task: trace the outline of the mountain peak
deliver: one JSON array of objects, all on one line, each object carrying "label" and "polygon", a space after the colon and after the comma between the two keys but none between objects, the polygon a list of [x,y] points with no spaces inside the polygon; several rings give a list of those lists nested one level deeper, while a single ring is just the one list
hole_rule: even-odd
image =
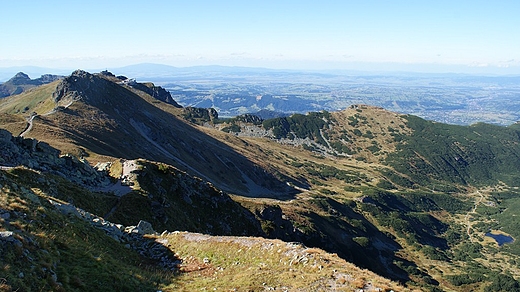
[{"label": "mountain peak", "polygon": [[28,75],[23,72],[19,72],[6,82],[0,85],[0,98],[5,97],[12,95],[20,94],[28,89],[41,85],[45,84],[50,83],[62,77],[60,76],[48,74],[43,75],[39,78],[35,79],[31,79]]},{"label": "mountain peak", "polygon": [[80,69],[76,69],[78,70],[73,71],[71,75],[72,76],[85,77],[91,75],[92,75],[92,74],[86,71]]},{"label": "mountain peak", "polygon": [[22,72],[18,72],[12,79],[11,77],[11,80],[22,79],[26,80],[30,80],[29,76],[26,74]]},{"label": "mountain peak", "polygon": [[182,107],[173,99],[170,93],[160,86],[156,86],[152,83],[124,82],[113,74],[107,71],[96,74],[92,74],[88,72],[78,69],[69,76],[63,79],[61,83],[57,86],[53,96],[56,103],[62,100],[82,100],[92,105],[99,104],[103,99],[103,104],[108,100],[112,100],[115,93],[122,94],[126,96],[125,98],[131,98],[131,92],[121,90],[121,86],[127,86],[143,92],[154,98],[170,104],[178,108]]},{"label": "mountain peak", "polygon": [[75,70],[71,75],[64,78],[58,85],[53,95],[55,102],[59,102],[63,100],[70,99],[71,101],[76,100],[84,100],[88,99],[93,88],[89,85],[95,76],[83,70]]},{"label": "mountain peak", "polygon": [[23,85],[31,83],[31,81],[32,81],[28,75],[22,72],[18,72],[16,75],[6,82],[6,83],[10,83],[13,85]]}]

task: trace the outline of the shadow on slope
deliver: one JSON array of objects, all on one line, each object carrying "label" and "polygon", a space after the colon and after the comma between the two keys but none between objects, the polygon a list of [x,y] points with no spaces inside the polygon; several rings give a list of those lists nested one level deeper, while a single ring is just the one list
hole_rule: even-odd
[{"label": "shadow on slope", "polygon": [[[111,186],[107,172],[114,173],[122,166],[113,162],[111,169],[96,170],[87,163],[70,156],[59,156],[60,152],[43,142],[28,138],[12,137],[9,132],[0,129],[0,153],[4,163],[3,170],[8,170],[8,176],[18,180],[23,190],[36,190],[64,202],[68,202],[93,214],[123,225],[136,225],[142,220],[151,222],[156,231],[173,230],[181,230],[222,235],[264,235],[256,218],[246,209],[231,199],[229,195],[214,187],[211,183],[190,175],[170,165],[141,159],[133,162],[132,170],[126,170],[124,181],[130,193],[118,194],[108,191],[101,191],[100,186]],[[123,164],[122,168],[128,168]]]},{"label": "shadow on slope", "polygon": [[[143,158],[170,164],[213,183],[221,189],[238,195],[291,199],[296,190],[288,186],[287,181],[299,186],[299,183],[288,177],[265,169],[225,144],[198,130],[170,113],[160,109],[157,105],[162,102],[133,88],[120,84],[101,74],[92,74],[82,71],[75,71],[72,75],[63,79],[52,96],[57,103],[70,105],[51,115],[39,116],[35,121],[35,125],[30,135],[54,145],[52,139],[68,140],[76,148],[85,148],[97,154],[128,159]],[[171,112],[175,111],[175,106],[161,103],[161,107],[171,107]]]},{"label": "shadow on slope", "polygon": [[[141,254],[138,249],[132,247],[128,248],[113,238],[104,229],[108,226],[96,226],[95,217],[91,216],[92,222],[56,208],[49,200],[67,204],[51,195],[58,192],[53,188],[58,184],[62,186],[59,193],[67,195],[67,186],[73,186],[70,182],[59,182],[58,178],[26,169],[14,169],[7,171],[0,171],[0,183],[3,187],[0,191],[0,228],[2,235],[0,239],[0,269],[2,276],[0,282],[0,291],[120,291],[155,291],[162,285],[169,283],[175,279],[174,271],[162,269],[158,260],[148,257],[149,254]],[[151,239],[130,240],[128,245],[142,245],[143,249],[155,249]],[[175,255],[169,249],[163,248],[160,255],[175,261]],[[77,189],[68,189],[69,194],[77,196],[84,193],[74,193]]]},{"label": "shadow on slope", "polygon": [[160,232],[167,230],[172,231],[176,230],[196,232],[215,235],[232,235],[265,236],[258,221],[251,212],[233,200],[225,193],[216,188],[210,183],[165,164],[141,160],[137,160],[138,170],[133,171],[136,183],[135,190],[130,193],[119,198],[107,219],[127,225],[134,225],[140,220],[151,222],[155,229]]}]

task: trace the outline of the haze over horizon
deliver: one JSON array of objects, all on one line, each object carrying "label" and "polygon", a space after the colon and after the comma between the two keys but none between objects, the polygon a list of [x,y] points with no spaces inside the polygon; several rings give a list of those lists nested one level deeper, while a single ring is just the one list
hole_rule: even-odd
[{"label": "haze over horizon", "polygon": [[497,2],[485,1],[319,1],[202,1],[154,1],[144,4],[139,1],[92,1],[88,3],[53,0],[49,1],[9,1],[3,4],[3,15],[0,21],[2,44],[0,48],[0,67],[31,66],[71,69],[86,69],[119,67],[140,63],[156,63],[179,67],[211,65],[257,67],[279,69],[390,71],[405,71],[443,73],[520,74],[520,19],[516,16],[520,8],[520,2],[511,0]]}]

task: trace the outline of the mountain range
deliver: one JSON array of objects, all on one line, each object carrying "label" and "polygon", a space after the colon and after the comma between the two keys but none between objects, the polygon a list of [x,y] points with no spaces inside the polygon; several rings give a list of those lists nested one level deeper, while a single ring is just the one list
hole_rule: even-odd
[{"label": "mountain range", "polygon": [[[167,291],[211,289],[314,291],[414,291],[518,291],[520,248],[516,239],[520,236],[514,216],[518,215],[520,170],[520,127],[516,124],[507,127],[480,123],[468,127],[433,122],[370,105],[356,104],[339,111],[320,111],[268,118],[247,114],[221,119],[214,108],[183,107],[162,87],[104,71],[93,74],[79,69],[68,76],[48,78],[38,84],[21,73],[2,85],[15,84],[21,87],[0,100],[1,168],[0,244],[3,248],[0,287],[5,290],[134,290]],[[499,245],[491,235],[499,234],[513,242]]]}]

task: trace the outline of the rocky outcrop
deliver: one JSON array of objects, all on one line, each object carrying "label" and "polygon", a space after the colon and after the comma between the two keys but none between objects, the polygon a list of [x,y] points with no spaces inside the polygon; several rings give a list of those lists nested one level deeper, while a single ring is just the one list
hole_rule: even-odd
[{"label": "rocky outcrop", "polygon": [[182,106],[180,105],[174,100],[169,92],[163,88],[159,86],[155,86],[152,82],[145,83],[132,82],[127,84],[134,88],[144,92],[158,100],[165,102],[174,106],[178,108],[182,108]]},{"label": "rocky outcrop", "polygon": [[189,107],[185,107],[184,110],[183,115],[185,119],[193,122],[198,121],[208,122],[211,121],[218,119],[218,112],[213,108],[205,108]]},{"label": "rocky outcrop", "polygon": [[52,95],[56,103],[66,99],[73,100],[80,100],[86,91],[90,88],[90,83],[93,81],[94,77],[93,75],[85,71],[81,70],[76,70],[69,76],[64,78],[58,85]]},{"label": "rocky outcrop", "polygon": [[93,106],[104,106],[108,105],[108,100],[116,94],[120,99],[126,99],[129,92],[120,91],[120,85],[126,85],[143,92],[157,99],[170,104],[178,108],[182,107],[173,99],[170,93],[160,86],[156,86],[152,83],[141,83],[135,82],[135,79],[129,79],[123,76],[116,77],[115,75],[107,71],[103,71],[98,74],[92,74],[82,70],[76,70],[69,76],[64,78],[57,86],[53,96],[55,103],[66,103],[77,100],[81,100]]},{"label": "rocky outcrop", "polygon": [[[135,226],[124,226],[120,224],[115,224],[102,218],[70,204],[59,203],[53,200],[49,200],[51,204],[55,206],[58,211],[67,216],[74,216],[89,222],[92,226],[105,232],[107,236],[131,249],[136,251],[142,256],[152,260],[158,264],[162,268],[173,271],[177,269],[180,262],[174,255],[170,249],[166,246],[167,242],[153,237],[145,237],[145,235],[158,235],[154,230],[150,223],[142,220]],[[6,241],[16,239],[10,239],[6,233]],[[0,233],[0,244],[2,241],[2,233]]]},{"label": "rocky outcrop", "polygon": [[50,74],[43,74],[45,75],[41,75],[41,77],[35,80],[39,80],[42,84],[45,84],[53,82],[62,78],[63,78],[63,76]]},{"label": "rocky outcrop", "polygon": [[3,246],[8,244],[12,244],[16,246],[22,246],[22,244],[20,240],[15,237],[15,233],[11,231],[1,231],[0,234],[0,246],[4,247]]},{"label": "rocky outcrop", "polygon": [[262,124],[263,119],[260,117],[256,115],[248,114],[243,114],[245,115],[240,115],[235,118],[238,121],[246,123],[251,123],[255,125],[259,125]]},{"label": "rocky outcrop", "polygon": [[22,72],[19,72],[12,78],[8,81],[15,85],[21,85],[29,83],[31,81],[30,77],[26,74]]},{"label": "rocky outcrop", "polygon": [[89,187],[108,185],[110,182],[105,173],[97,171],[85,160],[77,158],[71,155],[60,155],[61,151],[52,147],[47,143],[30,138],[25,138],[18,136],[14,136],[6,130],[0,128],[0,166],[5,167],[11,167],[22,166],[39,171],[44,171],[59,175],[75,183]]},{"label": "rocky outcrop", "polygon": [[286,241],[297,241],[302,242],[305,236],[302,232],[295,228],[291,221],[284,215],[282,209],[278,206],[265,206],[261,210],[257,210],[256,215],[260,220],[264,222],[264,232],[271,238],[275,238],[280,239]]}]

